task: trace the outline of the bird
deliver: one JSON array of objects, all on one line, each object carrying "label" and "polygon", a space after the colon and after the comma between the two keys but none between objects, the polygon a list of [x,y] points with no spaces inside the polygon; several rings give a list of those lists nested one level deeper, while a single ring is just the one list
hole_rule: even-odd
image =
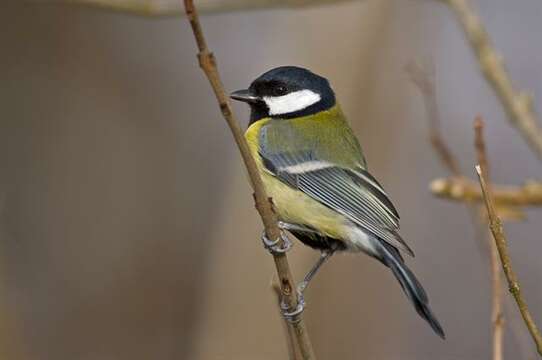
[{"label": "bird", "polygon": [[[329,81],[307,69],[295,66],[281,66],[270,70],[256,78],[247,89],[235,91],[230,94],[231,99],[249,104],[250,118],[245,137],[267,194],[272,200],[279,219],[280,228],[291,233],[304,244],[321,252],[321,256],[298,287],[301,308],[294,312],[283,314],[291,317],[304,309],[303,291],[324,263],[336,252],[365,253],[390,269],[417,312],[442,339],[446,338],[443,329],[430,307],[426,292],[411,270],[407,266],[401,253],[414,257],[414,253],[399,234],[399,214],[383,187],[369,171],[361,146],[341,109]],[[292,244],[283,236],[285,247],[278,249],[279,240],[270,241],[264,234],[262,238],[269,251],[286,252]]]}]

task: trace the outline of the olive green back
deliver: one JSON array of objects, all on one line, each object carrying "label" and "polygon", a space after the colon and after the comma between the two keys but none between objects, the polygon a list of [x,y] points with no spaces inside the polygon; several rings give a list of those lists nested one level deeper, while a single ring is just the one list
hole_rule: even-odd
[{"label": "olive green back", "polygon": [[342,112],[338,104],[328,110],[313,115],[292,119],[275,119],[269,120],[263,125],[264,131],[260,132],[260,147],[265,148],[266,152],[289,152],[310,151],[315,159],[330,162],[342,167],[349,168],[361,167],[365,169],[366,163],[359,143]]}]

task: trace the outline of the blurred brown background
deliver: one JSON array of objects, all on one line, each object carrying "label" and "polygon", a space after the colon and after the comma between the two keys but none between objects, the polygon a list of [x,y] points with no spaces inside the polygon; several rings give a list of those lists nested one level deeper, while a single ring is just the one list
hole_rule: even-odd
[{"label": "blurred brown background", "polygon": [[[0,77],[0,180],[1,318],[0,333],[4,352],[22,350],[26,359],[82,360],[145,359],[284,359],[286,355],[280,320],[269,285],[274,266],[258,241],[261,229],[239,157],[207,83],[196,64],[195,46],[189,26],[183,18],[148,19],[78,7],[10,2],[0,11]],[[229,91],[247,86],[253,78],[272,67],[287,64],[306,66],[330,79],[363,145],[372,170],[391,195],[402,216],[402,233],[418,255],[409,263],[426,288],[449,338],[442,342],[416,314],[388,270],[365,256],[336,256],[308,289],[306,316],[318,359],[424,360],[488,359],[490,352],[490,295],[487,265],[478,252],[470,219],[462,206],[435,199],[428,193],[429,180],[446,174],[426,139],[426,119],[421,98],[403,70],[409,61],[435,62],[443,128],[466,173],[473,174],[472,119],[477,113],[485,116],[493,179],[504,184],[542,176],[540,164],[507,120],[497,100],[481,75],[452,13],[437,0],[373,0],[306,9],[241,12],[203,16],[203,25]],[[542,102],[542,52],[539,48],[542,3],[536,0],[500,1],[479,0],[475,4],[506,61],[517,86],[532,90],[537,103]],[[530,211],[528,223],[507,225],[512,258],[536,320],[542,322],[540,211]],[[296,276],[301,276],[318,255],[297,243],[290,257]],[[507,359],[523,358],[517,341],[507,329],[505,348]],[[241,118],[246,121],[248,109],[235,105]]]}]

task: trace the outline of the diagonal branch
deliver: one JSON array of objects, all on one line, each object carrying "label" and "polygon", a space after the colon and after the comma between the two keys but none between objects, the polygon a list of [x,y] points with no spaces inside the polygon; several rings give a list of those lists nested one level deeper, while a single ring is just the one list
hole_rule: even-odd
[{"label": "diagonal branch", "polygon": [[488,180],[478,164],[476,170],[480,183],[488,215],[490,229],[493,235],[499,255],[504,273],[508,283],[509,289],[513,296],[524,321],[535,343],[538,352],[542,357],[542,336],[534,321],[526,303],[523,297],[518,279],[512,267],[511,261],[508,253],[507,242],[501,219],[497,216],[493,199],[488,189]]},{"label": "diagonal branch", "polygon": [[[216,66],[216,62],[214,57],[207,47],[196,9],[192,0],[184,0],[185,11],[190,22],[199,51],[198,58],[200,66],[206,75],[212,87],[224,118],[228,124],[238,147],[247,170],[254,193],[255,206],[261,217],[267,237],[271,239],[278,239],[280,245],[284,245],[277,222],[277,217],[273,208],[271,199],[267,197],[265,190],[254,159],[249,151],[248,145],[243,135],[241,128],[232,111],[231,105],[225,91]],[[288,262],[285,253],[272,253],[279,281],[282,299],[290,311],[296,309],[298,302],[297,294]],[[316,359],[314,353],[302,314],[300,314],[297,322],[292,324],[303,359],[308,360]]]},{"label": "diagonal branch", "polygon": [[[295,341],[295,337],[294,330],[291,324],[286,320],[283,323],[288,355],[288,360],[296,360],[300,359],[299,354],[299,349]],[[281,291],[280,287],[276,281],[272,281],[271,288],[277,297],[277,301],[279,308],[282,301]]]},{"label": "diagonal branch", "polygon": [[505,68],[502,59],[493,47],[491,40],[480,19],[474,11],[469,5],[468,0],[443,0],[455,13],[462,27],[469,42],[477,57],[480,67],[486,79],[495,91],[505,110],[508,115],[510,122],[515,126],[538,157],[542,160],[542,130],[539,125],[539,122],[533,108],[531,96],[526,93],[517,91],[513,86],[510,77]]},{"label": "diagonal branch", "polygon": [[[502,282],[498,264],[498,253],[494,243],[489,235],[487,238],[489,242],[489,251],[492,292],[492,314],[491,318],[493,327],[493,360],[503,360],[503,340],[505,320],[503,309],[503,305]],[[477,117],[474,122],[475,138],[474,144],[476,150],[477,158],[482,173],[487,177],[489,173],[489,169],[485,143],[483,135],[483,129],[484,125],[481,118]]]},{"label": "diagonal branch", "polygon": [[441,123],[438,108],[435,83],[434,78],[435,77],[434,70],[428,71],[424,69],[416,63],[412,62],[405,67],[405,71],[409,75],[410,79],[417,87],[420,92],[423,96],[423,102],[426,110],[428,123],[429,135],[429,139],[433,147],[443,164],[452,175],[456,177],[461,177],[461,172],[456,158],[444,140],[441,134]]}]

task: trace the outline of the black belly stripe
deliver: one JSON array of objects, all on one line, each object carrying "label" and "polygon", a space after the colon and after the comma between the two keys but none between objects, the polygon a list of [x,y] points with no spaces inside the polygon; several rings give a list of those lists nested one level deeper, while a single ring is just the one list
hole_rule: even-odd
[{"label": "black belly stripe", "polygon": [[346,245],[343,241],[333,238],[325,236],[307,232],[299,231],[289,231],[304,244],[314,249],[322,251],[323,250],[336,250],[340,251],[342,250],[346,250]]}]

